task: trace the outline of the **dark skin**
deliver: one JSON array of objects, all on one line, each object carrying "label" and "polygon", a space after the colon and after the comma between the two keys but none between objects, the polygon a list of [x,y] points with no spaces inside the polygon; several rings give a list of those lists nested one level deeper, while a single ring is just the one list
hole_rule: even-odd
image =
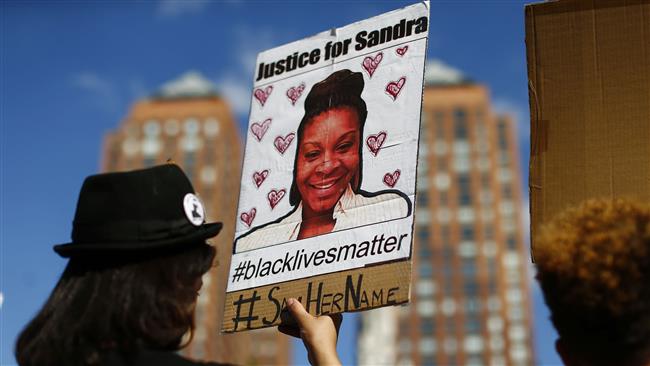
[{"label": "dark skin", "polygon": [[355,110],[349,107],[338,107],[326,111],[312,118],[307,124],[303,132],[303,140],[298,147],[296,182],[303,203],[302,221],[298,239],[306,238],[331,232],[336,224],[333,213],[336,204],[344,193],[358,171],[360,158],[358,153],[360,136],[358,116]]}]

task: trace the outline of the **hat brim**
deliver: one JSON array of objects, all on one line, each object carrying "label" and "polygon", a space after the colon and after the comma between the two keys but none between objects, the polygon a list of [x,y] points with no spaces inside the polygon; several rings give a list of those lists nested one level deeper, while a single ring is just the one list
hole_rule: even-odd
[{"label": "hat brim", "polygon": [[185,236],[153,241],[123,242],[101,243],[68,243],[55,245],[53,248],[56,253],[65,258],[80,255],[91,254],[100,252],[104,253],[111,252],[128,252],[153,251],[157,249],[167,249],[214,237],[220,232],[223,226],[222,222],[217,222],[202,225],[191,233]]}]

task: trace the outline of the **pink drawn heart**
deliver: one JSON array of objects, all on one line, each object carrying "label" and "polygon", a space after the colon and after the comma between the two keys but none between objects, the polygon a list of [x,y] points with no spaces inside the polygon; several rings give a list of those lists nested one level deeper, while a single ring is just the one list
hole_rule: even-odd
[{"label": "pink drawn heart", "polygon": [[286,93],[287,97],[291,100],[292,105],[295,105],[296,101],[299,99],[303,92],[305,88],[305,83],[301,83],[301,84],[295,87],[292,87],[288,89]]},{"label": "pink drawn heart", "polygon": [[257,187],[259,188],[264,181],[267,177],[269,173],[269,170],[266,169],[260,172],[254,172],[253,176],[253,180]]},{"label": "pink drawn heart", "polygon": [[267,195],[268,200],[272,210],[278,203],[285,195],[286,193],[286,189],[282,189],[278,190],[272,189]]},{"label": "pink drawn heart", "polygon": [[294,134],[293,132],[288,134],[284,137],[280,136],[276,137],[274,141],[274,144],[277,150],[282,154],[285,152],[295,137],[295,132]]},{"label": "pink drawn heart", "polygon": [[254,95],[261,105],[262,107],[265,104],[273,89],[273,86],[267,86],[264,90],[260,89],[256,89],[254,92]]},{"label": "pink drawn heart", "polygon": [[383,131],[379,133],[374,135],[369,135],[366,140],[366,144],[374,156],[377,156],[380,149],[387,137],[387,133]]},{"label": "pink drawn heart", "polygon": [[396,53],[400,56],[402,56],[406,53],[408,49],[408,45],[405,45],[404,47],[396,49]]},{"label": "pink drawn heart", "polygon": [[252,208],[249,212],[244,212],[240,214],[240,220],[245,223],[248,227],[250,227],[256,215],[256,208]]},{"label": "pink drawn heart", "polygon": [[250,129],[254,136],[255,136],[260,142],[263,137],[267,131],[273,119],[269,118],[260,123],[254,122],[256,123],[252,123]]},{"label": "pink drawn heart", "polygon": [[381,62],[383,58],[383,54],[384,53],[380,52],[373,57],[369,56],[365,57],[362,63],[362,67],[365,69],[369,76],[370,77],[372,77],[380,62]]},{"label": "pink drawn heart", "polygon": [[383,183],[392,188],[395,186],[400,177],[401,173],[402,172],[398,169],[391,174],[392,173],[386,173],[383,178]]},{"label": "pink drawn heart", "polygon": [[395,100],[401,91],[406,81],[406,77],[402,76],[398,81],[392,81],[388,83],[385,89],[385,92]]}]

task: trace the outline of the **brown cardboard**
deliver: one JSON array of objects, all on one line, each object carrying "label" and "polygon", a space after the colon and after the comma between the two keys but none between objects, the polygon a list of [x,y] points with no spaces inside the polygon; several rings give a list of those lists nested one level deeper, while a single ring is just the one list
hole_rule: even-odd
[{"label": "brown cardboard", "polygon": [[628,0],[571,1],[541,3],[526,6],[526,38],[531,119],[530,193],[532,238],[541,224],[566,207],[594,197],[623,197],[650,200],[650,1]]},{"label": "brown cardboard", "polygon": [[366,310],[379,307],[400,304],[409,301],[409,291],[411,263],[407,260],[313,277],[239,291],[226,293],[226,307],[221,331],[232,332],[274,326],[286,321],[280,312],[286,308],[286,300],[293,297],[299,300],[311,314],[315,315]]}]

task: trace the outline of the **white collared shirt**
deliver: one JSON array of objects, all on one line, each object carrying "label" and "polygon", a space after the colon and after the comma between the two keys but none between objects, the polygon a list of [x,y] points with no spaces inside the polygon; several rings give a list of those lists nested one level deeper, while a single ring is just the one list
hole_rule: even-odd
[{"label": "white collared shirt", "polygon": [[[390,220],[405,217],[409,214],[408,209],[409,205],[405,198],[395,193],[383,193],[368,197],[354,192],[349,184],[344,193],[336,204],[332,215],[335,222],[333,231],[343,230]],[[296,240],[300,232],[302,217],[302,201],[295,210],[279,222],[256,228],[236,240],[236,253]]]}]

